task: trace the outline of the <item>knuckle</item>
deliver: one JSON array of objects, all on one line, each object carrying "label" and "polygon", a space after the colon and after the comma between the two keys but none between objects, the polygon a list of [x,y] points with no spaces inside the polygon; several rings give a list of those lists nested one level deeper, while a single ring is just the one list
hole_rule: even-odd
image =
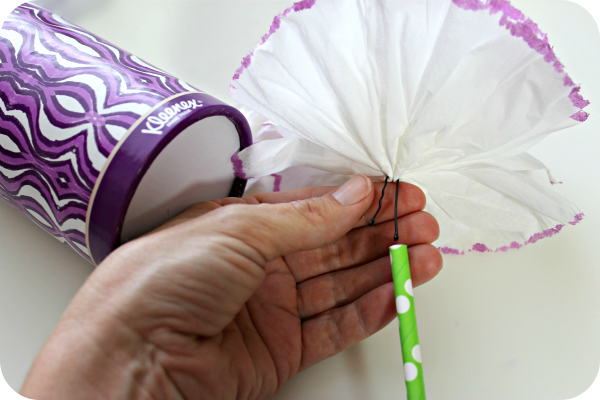
[{"label": "knuckle", "polygon": [[212,216],[214,218],[219,222],[225,223],[225,222],[229,223],[237,221],[251,217],[253,213],[248,209],[250,206],[239,204],[232,204],[220,208],[213,211]]},{"label": "knuckle", "polygon": [[261,224],[258,216],[260,212],[258,209],[261,205],[255,205],[231,204],[213,211],[210,215],[210,221],[206,221],[205,225],[210,226],[216,231],[225,232],[229,235],[237,236],[243,238],[253,237],[259,235],[260,230],[264,229],[264,224]]},{"label": "knuckle", "polygon": [[184,213],[190,213],[194,214],[204,210],[206,203],[207,202],[199,202],[201,203],[196,203],[188,207],[184,210]]},{"label": "knuckle", "polygon": [[214,202],[210,201],[205,201],[196,203],[189,206],[182,212],[174,218],[193,218],[198,217],[206,213],[214,210],[220,207],[220,205]]},{"label": "knuckle", "polygon": [[329,211],[328,206],[318,199],[311,198],[304,200],[290,202],[288,209],[303,221],[314,227],[320,227],[327,218]]},{"label": "knuckle", "polygon": [[336,354],[344,350],[345,350],[346,346],[341,333],[337,322],[331,313],[330,313],[325,316],[326,320],[326,332],[334,354]]},{"label": "knuckle", "polygon": [[330,289],[332,293],[333,301],[333,306],[338,306],[342,305],[347,301],[348,295],[346,287],[339,280],[339,274],[333,273],[328,276],[330,277],[329,281]]},{"label": "knuckle", "polygon": [[365,316],[361,309],[357,304],[355,301],[353,308],[356,315],[356,318],[358,322],[358,326],[360,330],[360,335],[365,338],[369,336],[373,333],[367,327],[365,321]]},{"label": "knuckle", "polygon": [[300,318],[303,319],[312,314],[312,305],[310,301],[311,297],[310,296],[310,289],[307,290],[306,285],[299,285],[297,289],[297,307],[299,314]]}]

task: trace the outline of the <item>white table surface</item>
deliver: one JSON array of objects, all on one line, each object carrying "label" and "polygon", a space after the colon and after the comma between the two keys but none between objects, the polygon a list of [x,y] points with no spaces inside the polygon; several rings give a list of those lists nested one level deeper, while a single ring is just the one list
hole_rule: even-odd
[{"label": "white table surface", "polygon": [[[445,267],[435,280],[414,290],[428,399],[569,399],[583,392],[596,378],[600,359],[600,233],[600,134],[600,37],[594,19],[578,5],[562,1],[512,1],[547,32],[556,52],[575,81],[582,84],[582,95],[593,102],[587,109],[592,115],[586,123],[548,138],[532,151],[550,167],[558,179],[566,182],[554,188],[580,206],[587,216],[577,227],[566,226],[560,234],[521,249],[503,253],[445,256]],[[217,0],[106,0],[74,21],[125,49],[227,102],[229,81],[244,57],[269,27],[273,16],[291,4],[286,0]],[[0,203],[0,363],[6,381],[18,390],[33,359],[74,294],[92,271],[91,265],[4,203]],[[274,399],[404,399],[404,385],[396,321],[384,330],[343,353],[295,376]]]}]

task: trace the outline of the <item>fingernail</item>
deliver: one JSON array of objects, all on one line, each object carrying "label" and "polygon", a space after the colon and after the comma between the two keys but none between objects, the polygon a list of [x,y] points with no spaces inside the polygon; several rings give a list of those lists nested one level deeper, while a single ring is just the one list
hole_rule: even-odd
[{"label": "fingernail", "polygon": [[333,197],[344,206],[350,206],[359,202],[369,195],[372,189],[371,179],[362,174],[354,177],[339,188],[333,193]]}]

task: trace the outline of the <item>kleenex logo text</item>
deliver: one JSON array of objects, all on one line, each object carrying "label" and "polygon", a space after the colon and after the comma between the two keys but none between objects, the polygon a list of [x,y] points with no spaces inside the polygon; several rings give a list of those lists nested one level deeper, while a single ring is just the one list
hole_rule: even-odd
[{"label": "kleenex logo text", "polygon": [[182,101],[174,105],[164,109],[156,115],[153,115],[147,118],[146,124],[146,128],[141,131],[143,133],[161,135],[165,126],[169,126],[171,125],[195,109],[203,106],[202,101],[194,100]]}]

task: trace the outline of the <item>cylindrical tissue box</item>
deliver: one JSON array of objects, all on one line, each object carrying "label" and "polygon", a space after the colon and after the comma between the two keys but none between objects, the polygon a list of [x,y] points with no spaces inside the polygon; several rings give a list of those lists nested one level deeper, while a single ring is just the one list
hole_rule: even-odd
[{"label": "cylindrical tissue box", "polygon": [[227,105],[58,16],[30,4],[24,4],[13,11],[0,30],[0,196],[55,237],[97,265],[120,244],[147,232],[191,205],[201,201],[244,194],[245,181],[235,177],[231,156],[252,143],[247,121],[239,111]]}]

